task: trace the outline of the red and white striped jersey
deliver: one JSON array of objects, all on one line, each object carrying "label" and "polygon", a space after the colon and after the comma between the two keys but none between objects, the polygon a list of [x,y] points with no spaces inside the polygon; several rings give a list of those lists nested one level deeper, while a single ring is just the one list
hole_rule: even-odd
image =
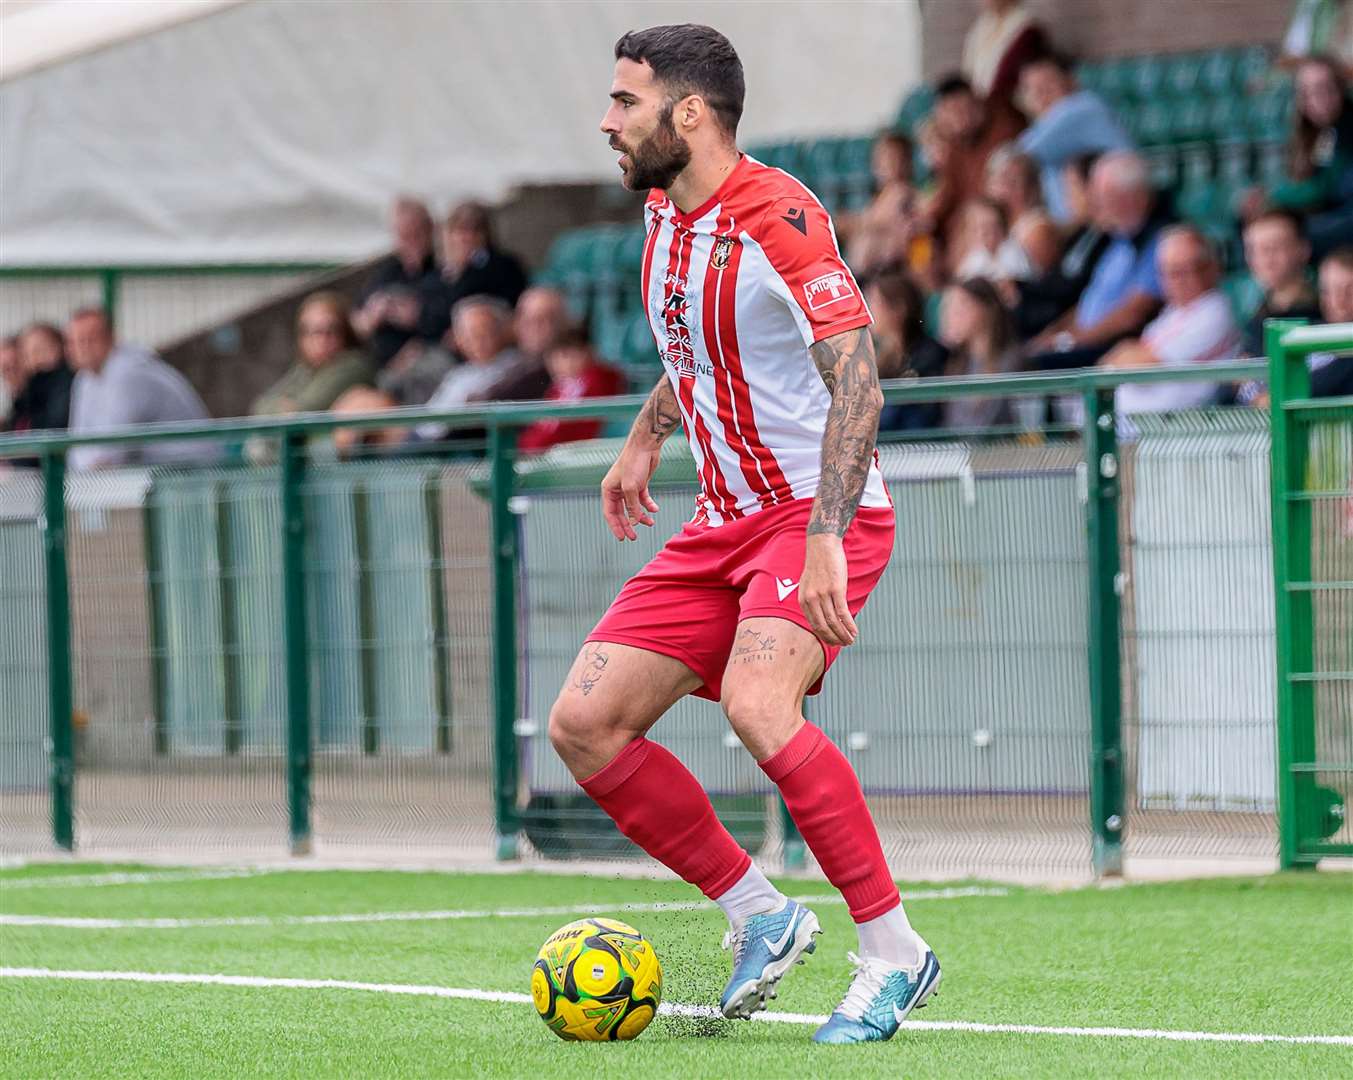
[{"label": "red and white striped jersey", "polygon": [[[694,521],[717,525],[784,501],[814,497],[819,482],[821,444],[831,398],[807,350],[816,341],[872,323],[860,289],[841,256],[829,214],[808,188],[788,174],[744,155],[715,194],[701,206],[685,214],[658,188],[650,192],[645,209],[647,231],[643,262],[643,301],[668,376],[675,391],[701,482]],[[892,505],[875,461],[870,470],[860,505],[882,507]]]}]

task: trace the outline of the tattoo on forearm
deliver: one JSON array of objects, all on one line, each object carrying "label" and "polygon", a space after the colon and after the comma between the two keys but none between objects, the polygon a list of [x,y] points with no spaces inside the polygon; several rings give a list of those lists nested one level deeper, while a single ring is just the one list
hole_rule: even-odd
[{"label": "tattoo on forearm", "polygon": [[760,661],[771,661],[775,657],[777,642],[773,635],[756,632],[749,628],[741,629],[736,638],[732,658],[735,663],[750,663]]},{"label": "tattoo on forearm", "polygon": [[809,352],[832,398],[821,447],[821,476],[807,532],[844,535],[857,510],[869,472],[876,441],[879,416],[883,404],[871,335],[866,327],[842,333],[814,344]]},{"label": "tattoo on forearm", "polygon": [[570,682],[573,688],[580,690],[584,696],[589,695],[599,682],[609,662],[609,657],[601,643],[587,643],[575,663]]},{"label": "tattoo on forearm", "polygon": [[681,424],[681,412],[669,379],[664,375],[655,387],[640,414],[636,426],[640,426],[650,435],[662,441]]}]

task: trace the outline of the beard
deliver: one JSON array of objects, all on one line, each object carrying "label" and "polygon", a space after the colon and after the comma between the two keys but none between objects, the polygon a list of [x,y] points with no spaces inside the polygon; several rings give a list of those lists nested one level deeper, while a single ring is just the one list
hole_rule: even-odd
[{"label": "beard", "polygon": [[655,130],[639,144],[632,149],[611,141],[611,147],[628,155],[631,167],[623,173],[624,187],[637,192],[654,188],[667,189],[690,162],[691,152],[689,145],[677,134],[672,123],[673,106],[669,103],[660,115]]}]

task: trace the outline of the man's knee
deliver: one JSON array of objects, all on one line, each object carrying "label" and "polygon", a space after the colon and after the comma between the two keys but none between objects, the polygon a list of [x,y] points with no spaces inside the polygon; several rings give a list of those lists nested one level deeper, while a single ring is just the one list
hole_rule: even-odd
[{"label": "man's knee", "polygon": [[560,693],[550,711],[548,722],[548,736],[557,753],[567,761],[572,750],[587,743],[590,735],[594,734],[598,725],[596,713],[585,708],[566,691]]},{"label": "man's knee", "polygon": [[767,692],[766,686],[756,683],[724,682],[720,704],[732,728],[745,742],[747,736],[785,725],[798,715],[799,709],[795,703],[782,699],[782,695]]}]

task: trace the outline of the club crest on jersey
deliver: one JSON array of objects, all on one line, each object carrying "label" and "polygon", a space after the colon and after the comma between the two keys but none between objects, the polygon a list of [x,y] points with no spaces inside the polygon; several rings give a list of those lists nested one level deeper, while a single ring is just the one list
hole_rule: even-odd
[{"label": "club crest on jersey", "polygon": [[818,277],[807,282],[804,286],[805,299],[811,312],[851,298],[855,295],[850,279],[843,271],[836,271]]},{"label": "club crest on jersey", "polygon": [[734,240],[730,237],[720,237],[715,241],[711,257],[711,266],[716,270],[722,270],[727,267]]}]

